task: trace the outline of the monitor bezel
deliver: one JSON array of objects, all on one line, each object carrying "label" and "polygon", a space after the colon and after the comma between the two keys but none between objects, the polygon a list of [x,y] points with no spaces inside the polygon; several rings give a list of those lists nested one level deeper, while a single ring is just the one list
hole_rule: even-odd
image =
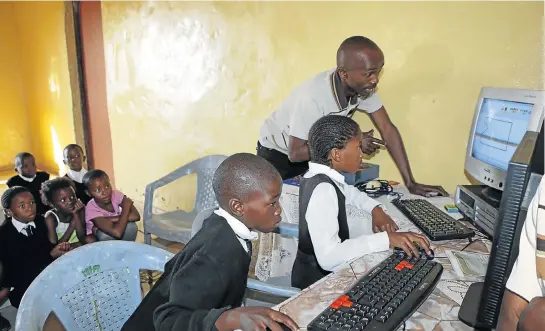
[{"label": "monitor bezel", "polygon": [[484,98],[534,104],[528,126],[527,131],[539,132],[545,109],[545,91],[535,90],[511,89],[503,88],[483,87],[478,98],[475,108],[472,124],[469,135],[466,151],[465,170],[468,174],[481,183],[497,190],[503,191],[507,171],[493,166],[473,157],[472,154],[474,134]]}]

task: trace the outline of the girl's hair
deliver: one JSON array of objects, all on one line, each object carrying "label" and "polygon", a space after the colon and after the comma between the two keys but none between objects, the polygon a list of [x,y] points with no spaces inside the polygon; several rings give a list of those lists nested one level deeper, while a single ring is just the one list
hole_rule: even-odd
[{"label": "girl's hair", "polygon": [[84,176],[82,180],[82,182],[85,188],[87,189],[89,188],[89,184],[92,180],[103,177],[109,178],[107,174],[102,170],[98,169],[94,169],[87,172]]},{"label": "girl's hair", "polygon": [[313,124],[309,132],[308,142],[310,153],[310,160],[315,163],[331,166],[329,154],[334,148],[340,149],[344,148],[350,139],[357,136],[360,131],[359,125],[352,119],[344,116],[336,115],[329,115],[321,118]]},{"label": "girl's hair", "polygon": [[22,152],[18,154],[16,154],[14,162],[15,168],[18,168],[23,166],[24,159],[25,159],[29,157],[33,157],[33,155],[27,152]]},{"label": "girl's hair", "polygon": [[52,202],[54,193],[58,190],[65,188],[70,188],[68,187],[74,188],[72,181],[67,178],[63,177],[59,177],[42,183],[41,188],[40,195],[41,193],[41,199],[44,205],[54,206]]},{"label": "girl's hair", "polygon": [[10,209],[11,203],[14,198],[19,194],[23,192],[30,192],[26,187],[18,186],[14,186],[10,188],[9,188],[2,194],[1,198],[2,208],[6,209]]}]

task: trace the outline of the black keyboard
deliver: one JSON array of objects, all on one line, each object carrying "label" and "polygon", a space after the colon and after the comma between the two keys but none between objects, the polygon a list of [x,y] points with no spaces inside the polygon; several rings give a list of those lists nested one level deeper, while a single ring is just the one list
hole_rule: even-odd
[{"label": "black keyboard", "polygon": [[423,199],[414,199],[408,200],[395,199],[391,202],[395,206],[433,241],[460,239],[470,238],[474,236],[475,232],[462,224],[458,221],[447,215],[428,201]]},{"label": "black keyboard", "polygon": [[408,258],[404,252],[395,252],[362,278],[352,287],[335,301],[308,325],[308,331],[321,331],[326,330],[331,331],[378,330],[382,331],[395,330],[401,326],[403,322],[409,318],[427,298],[431,293],[439,280],[443,270],[443,266],[436,262],[423,258]]}]

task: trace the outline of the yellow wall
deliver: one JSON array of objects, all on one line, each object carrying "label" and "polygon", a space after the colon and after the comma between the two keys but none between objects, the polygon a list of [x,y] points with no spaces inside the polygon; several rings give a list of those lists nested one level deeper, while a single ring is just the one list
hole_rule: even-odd
[{"label": "yellow wall", "polygon": [[12,4],[8,3],[0,3],[0,119],[0,171],[12,172],[14,157],[17,153],[31,149],[32,142],[29,135],[29,124],[27,111],[25,103],[23,87],[21,75],[20,52],[18,45],[18,41],[16,23]]},{"label": "yellow wall", "polygon": [[[429,184],[442,184],[451,192],[457,184],[467,182],[463,170],[467,136],[479,90],[483,85],[537,89],[543,89],[541,25],[544,3],[498,2],[341,2],[149,2],[145,3],[103,2],[102,6],[107,75],[107,89],[117,187],[135,199],[142,199],[145,185],[179,166],[204,155],[217,153],[228,154],[240,151],[254,152],[259,128],[262,122],[295,85],[321,71],[334,67],[336,49],[342,40],[351,35],[367,35],[380,45],[386,55],[386,65],[379,88],[382,100],[403,136],[416,179]],[[193,189],[181,184],[160,192],[158,200],[164,208],[186,207],[192,203]],[[381,165],[381,177],[400,180],[399,173],[387,153],[383,152],[370,161]],[[357,115],[357,119],[366,131],[371,125],[365,115]]]},{"label": "yellow wall", "polygon": [[22,79],[24,86],[26,105],[28,110],[33,152],[39,165],[46,170],[64,173],[64,167],[62,163],[62,149],[65,145],[75,142],[74,123],[72,108],[72,95],[69,77],[64,18],[64,5],[62,1],[56,2],[17,2],[13,4],[14,12],[14,17],[18,31],[17,40],[21,57]]}]

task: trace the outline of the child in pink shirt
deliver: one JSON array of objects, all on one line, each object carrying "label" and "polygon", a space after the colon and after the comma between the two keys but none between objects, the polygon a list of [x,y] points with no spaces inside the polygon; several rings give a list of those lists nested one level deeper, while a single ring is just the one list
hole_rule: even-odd
[{"label": "child in pink shirt", "polygon": [[93,228],[96,228],[96,235],[99,241],[106,240],[118,240],[135,241],[137,233],[137,227],[134,222],[139,220],[140,216],[137,210],[133,205],[133,201],[122,193],[112,188],[108,175],[102,170],[95,169],[90,171],[85,174],[82,181],[85,186],[87,192],[93,199],[89,201],[85,209],[86,231],[88,235],[94,233]]}]

